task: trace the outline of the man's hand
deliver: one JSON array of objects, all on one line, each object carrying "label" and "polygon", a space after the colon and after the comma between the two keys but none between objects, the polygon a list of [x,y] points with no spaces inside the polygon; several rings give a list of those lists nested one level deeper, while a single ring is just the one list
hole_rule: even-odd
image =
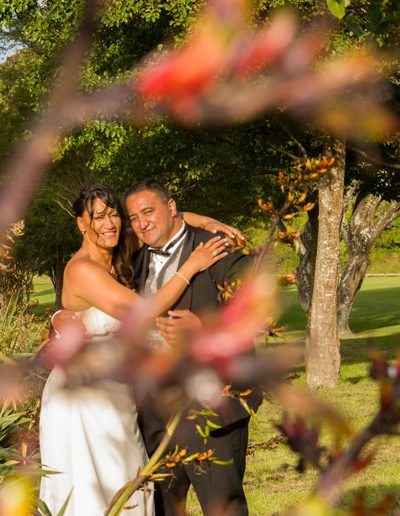
[{"label": "man's hand", "polygon": [[189,310],[172,310],[168,311],[169,317],[159,317],[155,320],[162,336],[170,346],[175,347],[181,345],[187,335],[202,328],[202,323],[199,317],[197,316]]}]

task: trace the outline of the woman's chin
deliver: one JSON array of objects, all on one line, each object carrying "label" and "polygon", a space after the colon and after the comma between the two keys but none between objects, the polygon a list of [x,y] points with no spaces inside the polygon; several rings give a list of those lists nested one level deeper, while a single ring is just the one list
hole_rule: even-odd
[{"label": "woman's chin", "polygon": [[101,237],[98,242],[98,246],[99,245],[102,247],[110,249],[115,248],[118,244],[119,240],[119,236],[114,236],[116,237]]}]

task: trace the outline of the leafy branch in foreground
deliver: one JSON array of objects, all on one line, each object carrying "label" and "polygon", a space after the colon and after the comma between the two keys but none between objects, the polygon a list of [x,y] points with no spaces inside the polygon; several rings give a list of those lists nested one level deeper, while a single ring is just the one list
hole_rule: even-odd
[{"label": "leafy branch in foreground", "polygon": [[[299,416],[291,420],[286,415],[279,427],[282,433],[286,438],[288,446],[299,455],[299,470],[303,472],[306,466],[312,466],[319,471],[320,477],[310,498],[304,505],[318,501],[322,506],[334,508],[339,504],[343,495],[344,485],[344,480],[368,466],[373,460],[375,454],[365,449],[374,438],[384,435],[388,436],[399,435],[400,414],[399,410],[400,398],[400,366],[398,361],[395,365],[389,364],[377,350],[371,353],[371,365],[370,376],[379,383],[379,390],[380,402],[378,411],[367,426],[352,434],[348,445],[344,447],[340,444],[343,440],[339,434],[336,435],[336,440],[331,450],[320,445],[320,432],[317,426],[308,426],[303,417]],[[377,514],[384,514],[379,511],[390,506],[390,499],[384,498],[375,510]],[[355,501],[360,511],[356,514],[376,514],[366,509],[364,504]],[[291,514],[301,513],[302,505],[291,510]]]},{"label": "leafy branch in foreground", "polygon": [[[151,122],[167,117],[187,125],[243,122],[284,105],[294,114],[301,107],[301,117],[307,116],[336,133],[357,132],[361,134],[374,124],[377,132],[387,133],[395,129],[397,122],[393,114],[380,105],[371,93],[354,96],[349,93],[363,85],[379,84],[382,80],[378,57],[369,49],[361,49],[325,61],[322,67],[319,58],[323,55],[329,25],[324,22],[302,29],[296,16],[285,11],[274,13],[267,23],[258,27],[249,28],[247,20],[253,15],[247,0],[210,0],[196,21],[190,33],[180,48],[152,53],[123,80],[104,88],[84,93],[79,88],[79,77],[87,62],[96,32],[101,24],[103,2],[99,0],[87,0],[83,7],[83,18],[77,35],[65,50],[55,84],[36,123],[31,126],[28,140],[20,144],[6,170],[7,179],[3,185],[0,197],[0,236],[3,242],[10,225],[23,217],[38,186],[51,165],[59,143],[65,134],[74,128],[96,119],[122,119],[137,125]],[[326,100],[342,99],[337,104]],[[364,123],[367,112],[369,125]]]},{"label": "leafy branch in foreground", "polygon": [[[253,253],[257,255],[254,267],[256,271],[261,265],[273,242],[277,242],[289,244],[296,250],[298,246],[298,239],[301,233],[293,230],[290,226],[286,226],[284,222],[292,219],[305,212],[311,211],[316,204],[310,200],[310,193],[312,193],[321,177],[328,173],[334,165],[334,158],[326,156],[319,158],[315,158],[307,159],[302,162],[297,164],[292,171],[286,172],[281,171],[278,176],[278,180],[282,194],[284,195],[284,200],[280,208],[275,207],[273,200],[269,198],[265,201],[259,198],[258,203],[260,209],[272,218],[272,222],[268,236],[261,250]],[[279,230],[275,238],[275,232]]]}]

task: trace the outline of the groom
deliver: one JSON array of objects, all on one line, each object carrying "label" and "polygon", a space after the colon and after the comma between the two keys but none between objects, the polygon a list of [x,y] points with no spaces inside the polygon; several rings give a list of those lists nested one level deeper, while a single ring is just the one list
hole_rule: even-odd
[{"label": "groom", "polygon": [[[134,257],[136,290],[146,295],[152,294],[171,278],[195,247],[216,235],[187,225],[182,221],[175,203],[168,190],[155,180],[147,179],[136,184],[125,193],[126,208],[132,229],[145,244]],[[229,409],[217,420],[221,427],[211,432],[206,447],[213,450],[216,457],[221,460],[233,460],[229,466],[210,465],[206,473],[199,474],[194,465],[189,464],[174,469],[173,482],[163,481],[158,492],[157,515],[167,515],[182,514],[188,490],[192,484],[205,514],[210,514],[218,507],[222,515],[248,515],[248,510],[242,484],[245,467],[249,416],[237,400],[230,400]],[[249,257],[235,251],[193,278],[187,289],[173,308],[172,317],[158,319],[159,333],[155,336],[159,346],[173,346],[183,333],[202,327],[199,315],[206,309],[217,309],[219,304],[217,286],[239,278],[241,269],[248,265]],[[148,453],[152,454],[160,441],[165,429],[165,423],[151,407],[151,403],[145,403],[141,410],[141,426]],[[192,421],[184,420],[180,425],[171,444],[172,448],[177,444],[188,449],[188,454],[204,450],[204,440],[196,431]],[[256,410],[262,401],[261,393],[255,388],[247,400],[251,408]]]}]

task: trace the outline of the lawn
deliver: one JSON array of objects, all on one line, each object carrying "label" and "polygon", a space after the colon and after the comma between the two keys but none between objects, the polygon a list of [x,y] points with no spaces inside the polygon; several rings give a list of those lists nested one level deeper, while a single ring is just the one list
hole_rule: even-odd
[{"label": "lawn", "polygon": [[[379,346],[389,360],[396,357],[396,349],[400,347],[400,277],[375,277],[366,279],[354,307],[349,324],[357,336],[342,341],[342,360],[341,377],[338,387],[329,391],[321,390],[317,394],[330,402],[346,416],[354,429],[359,428],[370,420],[377,406],[378,393],[377,384],[368,378],[368,349],[372,346]],[[266,515],[280,513],[294,504],[306,498],[317,478],[315,472],[311,471],[301,474],[296,471],[297,457],[283,443],[270,446],[271,440],[280,434],[275,425],[280,421],[281,411],[277,404],[265,401],[259,411],[258,418],[262,431],[251,426],[248,462],[245,485],[251,515]],[[349,479],[342,507],[348,510],[357,496],[362,496],[368,504],[377,504],[387,493],[400,501],[400,438],[396,436],[377,439],[373,447],[374,455],[373,463],[365,470]],[[286,340],[298,339],[304,334],[305,318],[297,302],[295,287],[286,287],[281,295],[282,312],[279,323],[287,327]],[[41,304],[39,308],[51,305],[53,297],[50,282],[38,277],[35,282],[35,295]],[[193,516],[201,513],[192,493],[187,513]],[[304,386],[304,367],[299,367],[300,377],[294,382]],[[324,440],[329,442],[326,434]]]},{"label": "lawn", "polygon": [[[368,423],[377,407],[378,393],[377,384],[369,378],[367,353],[371,346],[378,346],[389,360],[396,357],[396,349],[400,347],[400,277],[376,278],[366,279],[356,301],[350,321],[351,328],[357,333],[356,337],[342,341],[342,365],[339,385],[336,389],[319,391],[318,395],[331,403],[345,415],[355,430]],[[278,513],[305,499],[315,483],[318,475],[313,471],[307,471],[304,475],[296,471],[297,457],[283,443],[269,446],[273,438],[280,435],[276,427],[281,417],[281,409],[274,403],[265,401],[257,414],[262,432],[251,426],[249,454],[245,479],[245,488],[251,515],[261,516]],[[362,472],[348,480],[342,507],[349,510],[357,496],[362,496],[367,504],[375,505],[389,494],[400,501],[400,437],[378,438],[373,447],[375,456],[372,464]],[[298,304],[295,287],[286,287],[281,300],[283,308],[279,323],[287,326],[286,338],[290,341],[304,335],[305,317]],[[189,515],[202,514],[192,494],[189,507]],[[305,385],[304,367],[299,367],[300,376],[295,382],[300,385]]]},{"label": "lawn", "polygon": [[38,305],[34,309],[35,315],[40,315],[45,314],[46,310],[50,310],[54,306],[55,295],[53,286],[50,280],[47,276],[36,276],[34,279],[34,292],[32,297],[32,301],[37,301]]}]

